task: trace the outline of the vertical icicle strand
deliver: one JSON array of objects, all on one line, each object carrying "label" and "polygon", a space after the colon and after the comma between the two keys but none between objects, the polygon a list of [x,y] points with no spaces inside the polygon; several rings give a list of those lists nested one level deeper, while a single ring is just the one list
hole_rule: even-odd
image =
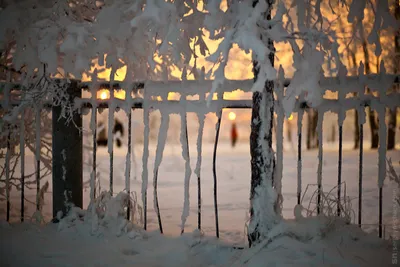
[{"label": "vertical icicle strand", "polygon": [[182,111],[181,114],[181,135],[180,139],[182,147],[182,156],[185,161],[185,169],[184,192],[184,204],[181,219],[181,233],[183,233],[187,218],[189,216],[190,208],[190,199],[189,190],[191,173],[190,160],[188,141],[187,122],[187,115],[186,111]]},{"label": "vertical icicle strand", "polygon": [[158,173],[159,167],[162,161],[163,155],[164,150],[167,137],[168,130],[170,118],[168,113],[161,112],[161,124],[159,130],[158,140],[155,160],[153,174],[153,187],[154,205],[154,209],[157,215],[159,226],[160,233],[163,233],[163,230],[161,216],[159,207],[158,196],[157,185],[158,187]]}]

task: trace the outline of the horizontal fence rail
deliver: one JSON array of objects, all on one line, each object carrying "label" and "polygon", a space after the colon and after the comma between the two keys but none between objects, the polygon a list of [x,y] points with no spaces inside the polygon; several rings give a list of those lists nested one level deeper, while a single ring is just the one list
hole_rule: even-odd
[{"label": "horizontal fence rail", "polygon": [[[184,81],[121,83],[96,83],[73,81],[75,91],[87,90],[92,93],[92,98],[82,98],[79,91],[71,101],[77,110],[92,109],[91,126],[93,147],[92,166],[90,181],[90,198],[92,202],[101,192],[96,192],[97,136],[97,113],[92,110],[105,109],[122,109],[127,112],[129,127],[128,132],[129,140],[126,158],[126,192],[130,196],[130,188],[132,113],[132,109],[143,109],[144,135],[142,186],[144,229],[147,229],[148,217],[147,213],[148,207],[147,200],[149,144],[149,109],[160,110],[163,119],[159,134],[164,136],[169,126],[169,114],[175,113],[182,114],[182,130],[181,141],[185,148],[182,154],[186,162],[185,177],[185,194],[188,194],[188,180],[190,176],[189,148],[186,118],[188,112],[198,113],[199,120],[198,156],[196,167],[198,198],[197,209],[198,223],[197,228],[201,230],[201,182],[200,178],[201,162],[202,133],[204,125],[204,114],[209,113],[216,113],[218,118],[213,155],[214,204],[216,236],[219,237],[217,177],[216,167],[219,132],[222,121],[222,113],[224,109],[252,109],[252,100],[223,100],[223,92],[231,92],[239,88],[245,92],[249,92],[254,83],[253,79],[239,81],[227,80],[217,91],[218,99],[210,101],[206,106],[206,96],[209,92],[213,81]],[[296,99],[293,112],[298,114],[297,133],[297,204],[301,204],[302,184],[302,124],[304,113],[312,109],[318,112],[317,134],[320,141],[318,146],[317,201],[317,213],[323,213],[322,199],[323,195],[323,158],[322,125],[325,112],[337,113],[339,117],[338,126],[339,137],[338,158],[337,199],[336,215],[341,217],[342,183],[343,123],[345,111],[357,110],[359,115],[360,138],[358,176],[359,183],[358,192],[358,225],[362,225],[363,139],[363,127],[365,120],[364,107],[370,107],[378,113],[380,133],[379,156],[379,175],[378,179],[379,199],[378,218],[379,236],[382,237],[383,227],[382,215],[383,183],[386,173],[386,137],[385,108],[396,109],[400,104],[400,93],[396,92],[377,96],[363,93],[366,86],[377,93],[381,83],[397,84],[400,80],[400,75],[367,75],[362,77],[346,77],[346,85],[341,84],[338,78],[324,78],[321,82],[322,91],[339,92],[339,99],[324,99],[318,108],[310,107],[303,97]],[[80,179],[69,180],[57,190],[54,189],[61,182],[55,175],[60,175],[61,166],[77,166],[75,160],[72,164],[70,158],[75,153],[82,154],[82,136],[72,127],[67,127],[64,132],[53,129],[53,155],[57,154],[61,156],[53,160],[53,216],[55,216],[63,203],[56,195],[67,188],[74,195],[71,199],[82,199],[82,165],[76,174]],[[35,121],[36,137],[35,153],[36,165],[36,210],[41,211],[40,172],[41,165],[40,154],[40,115],[41,109],[37,108]],[[21,108],[20,132],[21,162],[21,221],[24,221],[25,213],[24,207],[25,169],[24,108]],[[19,108],[22,104],[20,99],[3,99],[12,95],[12,90],[18,90],[22,87],[18,84],[0,83],[0,87],[4,92],[0,102],[0,110],[7,114],[15,107]],[[155,208],[160,231],[163,232],[157,189],[159,169],[166,140],[158,140],[157,151],[160,150],[160,158],[156,158],[153,174]],[[275,110],[278,114],[279,135],[282,135],[284,115],[282,103],[284,95],[284,88],[290,85],[290,79],[281,79],[280,88],[277,92]],[[7,220],[10,219],[10,206],[9,191],[11,147],[8,137],[6,149],[5,173],[7,208]],[[109,193],[113,195],[113,145],[111,126],[114,112],[109,112],[109,132],[108,137],[110,164]],[[110,99],[102,100],[97,99],[98,90],[110,88],[127,91],[126,100],[116,99],[111,92]],[[53,109],[53,127],[60,127],[65,121],[58,121],[52,101],[43,101],[41,108],[46,109]],[[78,141],[74,143],[74,150],[66,150],[70,143],[60,144],[59,140],[73,131]],[[181,93],[181,100],[151,100],[151,97],[161,96],[165,98],[169,92]],[[278,145],[277,149],[279,174],[282,175],[283,158],[283,145]],[[143,89],[143,97],[132,98],[131,92],[136,92]],[[186,100],[185,97],[191,95],[199,95],[199,100]],[[344,97],[348,93],[353,93],[359,91],[358,96]],[[127,218],[130,219],[130,203],[127,210]],[[77,115],[77,119],[81,124],[82,115]],[[182,217],[187,212],[184,207]],[[184,224],[180,232],[184,233]],[[62,212],[68,212],[63,207]],[[61,176],[65,177],[65,171]]]}]

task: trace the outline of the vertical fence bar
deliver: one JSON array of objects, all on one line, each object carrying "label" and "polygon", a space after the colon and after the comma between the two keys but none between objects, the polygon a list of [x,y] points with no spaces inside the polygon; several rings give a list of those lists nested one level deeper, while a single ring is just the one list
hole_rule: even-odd
[{"label": "vertical fence bar", "polygon": [[318,133],[318,143],[319,147],[318,152],[318,170],[317,177],[318,175],[317,182],[318,186],[317,205],[317,213],[320,214],[321,210],[321,204],[322,184],[322,176],[323,156],[323,130],[322,132],[323,124],[323,120],[324,114],[322,110],[318,110],[317,135]]},{"label": "vertical fence bar", "polygon": [[358,191],[359,195],[358,206],[358,221],[359,227],[361,227],[362,221],[362,190],[363,170],[363,125],[364,124],[360,123],[359,128],[359,143],[360,141],[359,148],[359,184]]},{"label": "vertical fence bar", "polygon": [[[35,128],[36,132],[35,141],[36,141],[35,150],[36,170],[36,188],[37,186],[36,193],[36,210],[39,211],[40,209],[40,152],[41,136],[40,127],[41,129],[40,123],[41,125],[40,119],[41,111],[39,107],[36,107],[35,112]],[[53,151],[54,154],[57,151]]]},{"label": "vertical fence bar", "polygon": [[197,176],[198,197],[197,199],[198,209],[198,229],[201,230],[201,171],[202,151],[202,140],[203,136],[204,126],[205,115],[203,114],[198,114],[199,125],[197,143],[197,160],[195,172]]},{"label": "vertical fence bar", "polygon": [[217,147],[218,145],[219,135],[221,123],[222,115],[222,109],[221,109],[218,114],[218,120],[216,130],[216,134],[214,146],[213,159],[213,168],[214,188],[214,209],[215,215],[216,235],[218,239],[219,237],[219,224],[218,211],[217,192],[217,184],[216,165]]},{"label": "vertical fence bar", "polygon": [[164,114],[160,109],[161,117],[161,124],[160,124],[157,147],[153,173],[154,178],[153,179],[153,187],[154,205],[155,213],[156,211],[159,227],[160,233],[163,234],[163,229],[161,216],[159,207],[158,194],[158,175],[159,167],[161,163],[166,141],[170,117],[169,119],[169,114]]},{"label": "vertical fence bar", "polygon": [[6,221],[8,222],[10,219],[10,167],[11,147],[10,142],[11,136],[11,132],[10,134],[11,129],[10,125],[8,125],[7,130],[8,130],[7,139],[6,159],[6,164],[5,169],[6,167],[5,173],[6,171],[6,178],[5,176],[6,182],[5,184],[6,188],[5,187],[6,194]]},{"label": "vertical fence bar", "polygon": [[142,160],[143,167],[142,172],[142,187],[141,189],[142,199],[144,210],[144,230],[147,230],[147,198],[148,176],[148,169],[149,147],[149,135],[150,131],[149,122],[149,111],[147,106],[144,102],[143,110],[144,118],[144,140],[143,144],[144,144]]},{"label": "vertical fence bar", "polygon": [[297,204],[300,204],[301,200],[302,184],[302,123],[304,112],[304,108],[300,107],[298,114],[297,129],[298,127],[298,150],[297,169]]},{"label": "vertical fence bar", "polygon": [[95,200],[96,196],[96,192],[97,172],[97,92],[98,88],[95,83],[95,82],[97,78],[97,70],[96,68],[92,77],[93,81],[93,82],[90,89],[91,93],[91,104],[92,108],[91,112],[91,123],[90,125],[92,133],[92,141],[93,145],[92,158],[92,168],[90,186],[90,198],[91,202]]},{"label": "vertical fence bar", "polygon": [[379,160],[378,165],[379,171],[378,175],[379,195],[379,237],[382,238],[383,224],[383,220],[382,216],[383,210],[383,188],[384,182],[386,175],[386,163],[387,141],[387,129],[385,119],[386,111],[385,106],[381,105],[378,108],[379,130],[379,146],[378,150],[379,154]]},{"label": "vertical fence bar", "polygon": [[113,196],[113,181],[114,149],[114,137],[113,133],[114,121],[114,114],[115,108],[114,97],[113,80],[113,69],[111,70],[110,79],[111,81],[109,91],[110,91],[110,95],[108,108],[109,113],[108,120],[108,141],[109,165],[110,170],[109,177],[109,191],[111,196]]},{"label": "vertical fence bar", "polygon": [[24,220],[24,211],[25,191],[25,122],[24,124],[25,113],[23,109],[21,113],[20,135],[20,150],[21,164],[20,168],[21,176],[21,204],[20,213],[21,211],[20,218],[21,222],[25,221]]},{"label": "vertical fence bar", "polygon": [[132,110],[130,105],[129,109],[128,118],[128,146],[126,160],[126,185],[125,185],[129,198],[129,202],[127,208],[127,220],[130,220],[130,208],[131,204],[130,197],[130,183],[131,163],[132,143],[132,114]]},{"label": "vertical fence bar", "polygon": [[339,125],[339,146],[338,165],[338,172],[337,191],[337,216],[340,216],[341,214],[341,206],[340,208],[341,202],[341,192],[342,174],[342,150],[343,132],[343,126],[341,125]]},{"label": "vertical fence bar", "polygon": [[96,198],[96,194],[97,168],[97,107],[92,105],[92,116],[91,120],[92,120],[91,124],[92,128],[92,140],[93,144],[92,161],[92,169],[90,187],[91,185],[91,193],[90,197],[92,202]]}]

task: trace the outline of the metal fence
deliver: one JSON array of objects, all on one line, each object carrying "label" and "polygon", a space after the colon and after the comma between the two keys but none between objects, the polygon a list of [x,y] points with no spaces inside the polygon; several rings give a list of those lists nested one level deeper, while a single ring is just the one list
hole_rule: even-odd
[{"label": "metal fence", "polygon": [[[70,192],[68,199],[78,206],[82,206],[82,134],[79,129],[82,125],[82,109],[109,109],[109,120],[113,122],[114,110],[121,108],[127,112],[128,120],[128,150],[126,162],[126,190],[130,193],[130,180],[131,156],[132,109],[143,109],[144,133],[142,188],[142,195],[144,218],[144,229],[147,229],[147,191],[149,147],[149,109],[159,109],[161,113],[166,110],[181,114],[182,118],[182,135],[188,158],[189,149],[186,116],[188,112],[202,113],[215,112],[218,118],[213,156],[213,181],[215,222],[216,236],[219,237],[217,177],[216,167],[218,142],[223,109],[252,109],[252,100],[223,100],[223,93],[233,91],[238,88],[249,92],[254,80],[245,80],[241,81],[228,81],[216,92],[218,99],[213,100],[207,105],[206,100],[212,81],[199,81],[134,83],[128,86],[116,83],[84,83],[74,80],[67,89],[69,100],[76,108],[73,117],[73,123],[69,123],[60,116],[63,108],[48,101],[42,106],[33,107],[36,113],[35,126],[36,130],[35,135],[36,140],[40,140],[40,116],[41,108],[51,108],[52,116],[52,171],[53,193],[53,217],[57,218],[57,211],[66,212],[64,191]],[[336,113],[341,119],[347,110],[357,110],[359,115],[360,136],[358,176],[359,181],[358,212],[358,224],[362,226],[363,168],[363,135],[365,119],[364,109],[368,106],[378,112],[380,134],[379,159],[379,180],[383,181],[386,174],[386,132],[385,113],[387,108],[394,109],[400,105],[400,94],[395,92],[388,94],[364,94],[366,86],[379,93],[380,76],[374,75],[361,77],[346,77],[346,87],[337,78],[326,78],[321,83],[324,92],[328,90],[339,93],[338,99],[324,99],[321,105],[316,108],[318,115],[317,131],[319,140],[318,153],[317,213],[321,212],[323,161],[322,123],[325,113],[329,111]],[[277,115],[276,133],[277,147],[276,173],[278,177],[282,177],[283,167],[283,123],[284,115],[282,101],[285,94],[285,89],[291,81],[287,79],[276,83],[275,111]],[[297,98],[294,111],[298,116],[297,190],[297,203],[301,204],[302,186],[302,123],[304,113],[311,109],[303,98]],[[2,83],[3,92],[0,110],[3,116],[16,112],[23,116],[25,109],[20,100],[9,100],[13,90],[17,90],[21,86]],[[10,143],[10,131],[5,141],[5,161],[2,174],[5,184],[6,220],[10,220],[10,192],[12,177],[10,162],[12,150]],[[24,120],[18,117],[16,121],[10,123],[7,127],[12,127],[13,123],[19,125],[19,141],[21,161],[20,179],[21,203],[21,221],[24,221],[24,194],[25,186],[24,153],[25,149]],[[91,188],[90,199],[95,199],[98,193],[95,189],[97,169],[97,127],[92,127],[93,152],[92,157],[92,171],[90,179]],[[339,118],[339,134],[337,188],[337,202],[343,198],[342,179],[343,128]],[[41,197],[40,187],[41,154],[40,141],[35,144],[36,170],[36,208],[39,212]],[[126,92],[125,100],[115,99],[112,92],[109,99],[103,100],[97,99],[97,93],[99,89],[117,90],[125,88]],[[201,230],[201,159],[199,157],[196,172],[198,195],[197,227]],[[112,144],[109,148],[110,171],[108,191],[113,194],[114,176],[113,172],[114,152]],[[154,187],[157,215],[160,232],[163,232],[162,221],[158,203],[157,186],[158,165],[155,170]],[[378,183],[379,193],[379,237],[383,234],[382,211],[383,183]],[[166,95],[171,92],[181,93],[181,101],[167,100]],[[91,91],[91,98],[81,98],[82,89]],[[198,141],[201,149],[203,123],[199,128]],[[91,122],[97,126],[97,112],[92,112]],[[392,83],[399,83],[399,77],[387,75]],[[199,100],[187,100],[186,95],[199,95]],[[143,96],[132,97],[132,92],[143,90]],[[340,203],[337,203],[337,216],[341,216]],[[349,93],[357,93],[357,96],[345,97]],[[165,100],[153,100],[159,95]],[[109,128],[109,140],[112,139],[112,132]],[[127,215],[129,220],[129,205]],[[187,184],[184,190],[188,190]]]}]

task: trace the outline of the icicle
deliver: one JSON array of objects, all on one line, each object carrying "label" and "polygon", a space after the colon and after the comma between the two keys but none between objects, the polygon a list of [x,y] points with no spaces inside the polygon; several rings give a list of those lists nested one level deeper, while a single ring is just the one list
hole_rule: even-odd
[{"label": "icicle", "polygon": [[202,153],[202,142],[204,127],[205,120],[205,116],[202,112],[201,114],[197,114],[198,116],[199,125],[197,143],[197,161],[195,171],[194,171],[197,176],[198,190],[198,228],[200,231],[201,227],[201,173]]},{"label": "icicle", "polygon": [[24,120],[25,116],[25,112],[26,111],[22,110],[21,115],[20,136],[20,145],[21,169],[21,222],[25,221],[24,220],[24,214],[25,188],[25,125]]},{"label": "icicle", "polygon": [[298,152],[297,171],[297,204],[300,204],[302,188],[302,125],[304,110],[301,106],[298,112],[298,119],[297,123],[298,131]]},{"label": "icicle", "polygon": [[218,117],[218,121],[216,127],[216,134],[214,146],[213,159],[213,168],[214,188],[214,211],[215,215],[216,233],[216,237],[219,238],[219,225],[218,208],[218,204],[217,195],[218,197],[217,190],[217,184],[216,165],[216,159],[219,136],[222,114],[222,108],[217,115]]},{"label": "icicle", "polygon": [[6,158],[5,167],[6,175],[5,179],[6,181],[5,186],[6,186],[5,190],[6,194],[6,221],[9,222],[10,218],[10,166],[11,148],[10,141],[11,135],[10,130],[11,132],[10,126],[10,124],[7,128],[8,132],[7,137],[7,143]]},{"label": "icicle", "polygon": [[40,153],[41,147],[40,149],[41,139],[41,134],[40,132],[41,128],[40,117],[41,113],[39,107],[36,107],[35,125],[36,133],[36,143],[35,150],[36,170],[36,184],[37,188],[36,193],[36,210],[39,211],[40,209]]},{"label": "icicle", "polygon": [[320,214],[321,210],[321,203],[322,183],[322,176],[323,156],[323,120],[324,114],[321,108],[318,112],[317,131],[319,148],[318,151],[318,169],[317,176],[318,174],[317,182],[318,186],[317,205],[317,213]]},{"label": "icicle", "polygon": [[189,191],[191,172],[190,161],[188,141],[187,125],[187,121],[186,112],[184,109],[181,113],[181,130],[180,139],[182,147],[182,156],[185,161],[185,169],[184,192],[184,204],[182,213],[181,218],[181,233],[183,233],[185,224],[190,211],[190,200]]},{"label": "icicle", "polygon": [[164,150],[167,137],[168,130],[170,118],[168,113],[161,112],[161,123],[160,127],[159,132],[157,147],[153,173],[153,183],[154,193],[153,191],[154,199],[154,209],[157,215],[159,226],[160,232],[163,233],[163,230],[161,218],[159,207],[158,196],[157,185],[158,187],[158,173],[159,167],[162,161],[163,155]]},{"label": "icicle", "polygon": [[149,147],[149,134],[150,130],[149,123],[149,110],[147,106],[147,99],[144,99],[143,113],[144,117],[144,144],[142,160],[143,167],[142,172],[142,185],[141,192],[144,211],[144,229],[147,230],[147,198],[148,176],[148,169]]}]

